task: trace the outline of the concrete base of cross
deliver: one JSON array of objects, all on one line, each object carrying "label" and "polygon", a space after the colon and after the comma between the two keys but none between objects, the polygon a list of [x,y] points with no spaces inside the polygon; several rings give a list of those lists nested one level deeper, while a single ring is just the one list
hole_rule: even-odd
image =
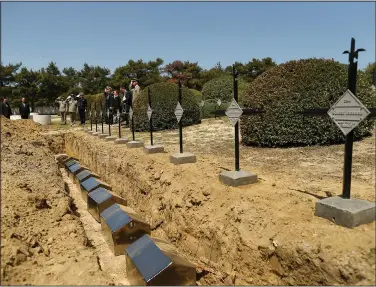
[{"label": "concrete base of cross", "polygon": [[114,143],[117,144],[126,144],[129,140],[126,138],[119,138],[115,140]]},{"label": "concrete base of cross", "polygon": [[335,196],[319,200],[321,201],[316,202],[315,213],[316,216],[328,219],[338,225],[349,228],[353,228],[363,224],[371,223],[375,221],[375,214],[376,210],[375,203],[364,200],[356,199],[345,199],[339,196]]},{"label": "concrete base of cross", "polygon": [[144,151],[147,155],[148,154],[163,153],[164,151],[164,147],[161,145],[148,145],[144,146]]},{"label": "concrete base of cross", "polygon": [[109,134],[103,133],[99,134],[98,137],[102,139],[103,138],[105,138],[109,136]]},{"label": "concrete base of cross", "polygon": [[115,136],[108,136],[104,138],[106,142],[107,141],[114,141],[118,138]]},{"label": "concrete base of cross", "polygon": [[223,171],[219,176],[219,181],[226,185],[235,187],[245,185],[256,183],[258,179],[257,174],[250,172],[242,170],[238,171]]},{"label": "concrete base of cross", "polygon": [[144,146],[144,143],[142,141],[136,140],[134,141],[130,141],[127,143],[127,147],[130,148],[140,148]]},{"label": "concrete base of cross", "polygon": [[189,163],[195,163],[196,161],[196,156],[192,153],[186,152],[182,152],[184,153],[176,153],[172,155],[170,155],[170,162],[176,165],[184,164]]}]

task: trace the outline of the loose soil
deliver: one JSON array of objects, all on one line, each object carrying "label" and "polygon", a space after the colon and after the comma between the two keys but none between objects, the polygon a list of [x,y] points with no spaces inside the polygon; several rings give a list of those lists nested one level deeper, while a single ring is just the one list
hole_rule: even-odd
[{"label": "loose soil", "polygon": [[[233,170],[234,163],[233,146],[233,128],[221,119],[204,120],[202,124],[184,129],[184,150],[195,153],[198,163],[176,166],[169,162],[169,154],[179,151],[177,131],[159,132],[154,134],[155,142],[164,144],[166,154],[145,155],[138,149],[134,150],[95,138],[82,132],[67,133],[65,137],[67,153],[77,157],[86,165],[102,176],[104,180],[136,210],[150,222],[154,229],[153,234],[164,238],[176,245],[184,256],[198,265],[198,283],[203,285],[214,284],[288,285],[375,284],[375,223],[369,224],[352,229],[341,227],[327,220],[314,216],[315,203],[318,199],[341,194],[342,180],[343,145],[281,149],[241,147],[241,168],[259,174],[259,182],[254,185],[236,188],[224,186],[218,180],[219,173],[224,169]],[[370,137],[354,144],[352,192],[353,197],[374,201],[375,163],[375,137]],[[135,137],[149,144],[148,133],[137,133]],[[130,137],[129,131],[123,131],[123,135]]]},{"label": "loose soil", "polygon": [[39,125],[30,120],[10,121],[1,116],[1,285],[93,285],[106,285],[115,283],[106,272],[101,271],[95,251],[88,239],[71,197],[56,163],[50,147],[58,149],[59,143],[55,145],[54,140],[46,139],[40,134],[44,129]]},{"label": "loose soil", "polygon": [[[76,157],[110,184],[115,192],[127,200],[130,206],[152,224],[153,234],[168,240],[178,248],[182,255],[197,265],[198,285],[375,285],[375,223],[351,229],[342,228],[327,220],[313,216],[315,203],[318,199],[341,193],[342,181],[343,145],[284,149],[272,149],[241,147],[241,168],[259,174],[259,182],[254,185],[236,188],[223,186],[217,179],[223,169],[233,170],[233,128],[223,119],[204,120],[202,124],[184,128],[184,150],[195,153],[198,163],[178,166],[169,163],[169,154],[179,151],[177,131],[158,132],[154,134],[155,143],[164,143],[166,154],[145,155],[141,152],[100,140],[75,128],[42,127],[30,121],[9,121],[2,118],[1,127],[2,184],[1,207],[2,214],[1,233],[1,284],[95,285],[128,284],[123,270],[117,268],[122,262],[121,257],[112,258],[104,244],[99,225],[88,214],[75,188],[59,169],[52,154],[60,153],[65,146],[67,153]],[[352,197],[375,201],[375,136],[354,143]],[[135,137],[149,143],[149,133],[137,133]],[[123,135],[130,137],[129,130],[122,130]]]}]

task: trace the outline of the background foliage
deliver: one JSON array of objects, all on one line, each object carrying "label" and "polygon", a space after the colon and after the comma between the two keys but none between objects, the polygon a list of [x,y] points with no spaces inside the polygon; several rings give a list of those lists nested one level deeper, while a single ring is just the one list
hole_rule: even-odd
[{"label": "background foliage", "polygon": [[[347,65],[331,60],[319,59],[306,59],[297,61],[291,61],[269,70],[261,76],[255,79],[247,91],[243,102],[245,107],[262,109],[267,112],[262,116],[243,116],[241,123],[241,131],[243,143],[247,145],[274,146],[282,146],[305,145],[339,143],[344,143],[344,136],[340,130],[328,116],[322,117],[304,117],[295,113],[304,109],[322,108],[331,107],[347,89]],[[365,106],[370,108],[376,106],[375,92],[371,87],[364,72],[358,72],[357,96]],[[366,120],[354,130],[355,137],[359,138],[369,134],[372,127],[372,120]]]},{"label": "background foliage", "polygon": [[[178,85],[173,83],[158,83],[149,86],[149,87],[143,90],[134,103],[134,121],[135,131],[149,131],[149,121],[147,116],[148,98],[148,89],[151,89],[151,96],[153,115],[153,130],[160,130],[173,129],[178,127],[178,123],[174,111],[178,102]],[[200,109],[194,95],[189,88],[183,87],[182,90],[182,104],[183,110],[190,111],[192,112],[184,112],[182,119],[183,126],[187,126],[200,123]]]}]

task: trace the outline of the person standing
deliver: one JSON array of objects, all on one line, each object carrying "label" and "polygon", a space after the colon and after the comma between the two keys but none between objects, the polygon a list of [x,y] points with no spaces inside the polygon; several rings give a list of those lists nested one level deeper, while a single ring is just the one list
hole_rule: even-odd
[{"label": "person standing", "polygon": [[138,86],[138,82],[135,78],[135,80],[132,80],[132,105],[139,94],[140,94],[141,90],[139,84]]},{"label": "person standing", "polygon": [[70,116],[71,127],[72,126],[75,124],[75,120],[77,111],[77,101],[74,97],[73,93],[72,95],[71,95],[67,98],[68,102],[68,112]]},{"label": "person standing", "polygon": [[80,118],[81,125],[85,124],[86,119],[85,116],[86,116],[87,102],[86,97],[85,99],[84,95],[82,91],[79,95],[78,104],[78,110]]},{"label": "person standing", "polygon": [[24,96],[21,100],[21,104],[19,108],[19,112],[21,116],[21,119],[28,119],[30,114],[30,108],[28,104],[26,102],[25,104],[25,100]]},{"label": "person standing", "polygon": [[62,124],[66,124],[66,119],[68,108],[68,99],[69,98],[65,99],[62,97],[58,97],[55,102],[59,104],[59,110],[61,117],[61,122]]},{"label": "person standing", "polygon": [[109,98],[112,93],[111,92],[111,87],[107,86],[105,89],[104,94],[103,107],[105,107],[105,112],[106,114],[109,107]]},{"label": "person standing", "polygon": [[114,96],[113,111],[113,115],[117,115],[118,111],[121,113],[121,100],[117,90],[114,91]]},{"label": "person standing", "polygon": [[107,103],[107,109],[109,112],[109,119],[108,119],[110,124],[113,124],[114,109],[115,105],[115,100],[113,92],[108,94]]},{"label": "person standing", "polygon": [[1,115],[3,115],[7,118],[10,119],[10,117],[12,114],[11,108],[8,102],[7,101],[6,97],[3,97],[1,108],[0,113],[1,111]]}]

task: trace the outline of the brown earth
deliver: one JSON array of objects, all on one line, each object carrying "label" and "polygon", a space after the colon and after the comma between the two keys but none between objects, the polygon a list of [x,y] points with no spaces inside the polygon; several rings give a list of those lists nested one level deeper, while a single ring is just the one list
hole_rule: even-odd
[{"label": "brown earth", "polygon": [[[241,168],[259,174],[259,182],[250,186],[235,188],[223,186],[218,180],[218,175],[222,169],[233,169],[233,128],[220,119],[205,120],[201,125],[184,129],[185,150],[197,154],[197,163],[178,166],[170,164],[168,155],[178,151],[177,131],[155,133],[155,141],[165,145],[166,154],[144,155],[139,149],[134,150],[108,143],[81,132],[67,133],[65,137],[67,153],[77,157],[86,165],[102,176],[118,194],[127,199],[130,205],[147,219],[155,229],[154,234],[173,242],[186,257],[199,266],[198,284],[279,285],[375,284],[375,223],[349,229],[338,226],[327,220],[314,216],[315,201],[321,198],[341,193],[343,145],[284,149],[273,149],[241,147]],[[375,161],[375,138],[371,137],[354,144],[352,196],[374,201]],[[137,133],[136,138],[148,143],[148,134]],[[125,136],[130,136],[129,132],[123,132]]]},{"label": "brown earth", "polygon": [[82,224],[75,211],[75,206],[69,194],[50,148],[58,150],[62,140],[45,139],[40,133],[45,129],[30,120],[16,121],[10,121],[1,116],[1,281],[2,285],[26,284],[37,285],[88,285],[92,284],[103,285],[113,284],[112,279],[100,269],[95,251],[87,237]]},{"label": "brown earth", "polygon": [[[269,149],[241,147],[241,168],[259,174],[259,182],[251,186],[236,188],[226,187],[218,182],[218,173],[224,169],[233,170],[233,128],[221,119],[204,120],[202,124],[184,129],[185,150],[197,154],[197,163],[175,167],[169,163],[168,155],[178,151],[178,131],[155,132],[155,141],[164,144],[168,153],[147,156],[138,150],[133,150],[102,141],[74,128],[57,130],[55,126],[43,127],[30,121],[9,121],[2,118],[1,127],[1,187],[1,284],[42,284],[71,285],[128,284],[123,270],[119,270],[122,258],[112,258],[102,240],[98,226],[87,213],[74,188],[55,163],[53,154],[62,152],[65,143],[67,153],[76,156],[113,187],[114,191],[128,200],[130,206],[146,218],[154,227],[153,234],[169,240],[180,250],[181,254],[197,265],[199,285],[286,285],[375,285],[375,224],[363,225],[353,229],[346,229],[314,215],[314,205],[318,198],[341,193],[343,146],[313,147],[285,149]],[[354,144],[352,196],[375,201],[375,138],[371,137]],[[137,133],[136,137],[148,143],[148,133]],[[124,135],[130,136],[129,131],[123,131]]]}]

